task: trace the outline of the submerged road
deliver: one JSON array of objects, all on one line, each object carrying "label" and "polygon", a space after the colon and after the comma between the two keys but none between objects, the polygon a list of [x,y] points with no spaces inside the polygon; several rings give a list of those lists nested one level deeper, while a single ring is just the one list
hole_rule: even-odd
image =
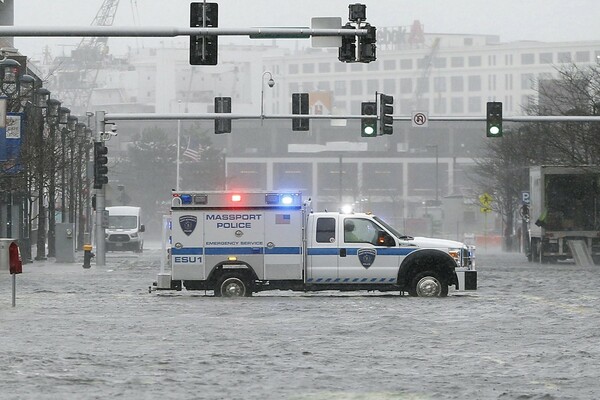
[{"label": "submerged road", "polygon": [[141,255],[108,253],[106,266],[84,270],[80,264],[28,263],[17,279],[17,307],[11,308],[10,276],[0,276],[0,399],[337,399],[597,399],[600,395],[600,294],[600,267],[582,267],[567,263],[554,265],[531,264],[520,254],[478,254],[479,291],[467,294],[452,293],[445,299],[400,297],[396,294],[323,292],[319,293],[263,292],[251,298],[231,299],[205,296],[204,292],[148,293],[148,287],[156,278],[159,268],[159,250],[150,250]]}]

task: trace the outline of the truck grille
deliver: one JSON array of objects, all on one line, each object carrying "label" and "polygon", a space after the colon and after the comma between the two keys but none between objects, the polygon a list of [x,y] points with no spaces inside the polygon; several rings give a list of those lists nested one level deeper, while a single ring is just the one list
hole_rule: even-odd
[{"label": "truck grille", "polygon": [[130,239],[129,235],[125,234],[112,234],[108,236],[108,241],[113,242],[120,242],[118,243],[128,242],[131,240]]}]

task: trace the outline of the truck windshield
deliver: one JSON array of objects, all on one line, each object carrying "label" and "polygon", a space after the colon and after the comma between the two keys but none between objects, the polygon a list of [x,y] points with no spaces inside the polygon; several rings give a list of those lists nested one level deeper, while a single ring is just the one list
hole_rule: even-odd
[{"label": "truck windshield", "polygon": [[110,229],[133,229],[137,228],[137,216],[109,216],[108,227]]},{"label": "truck windshield", "polygon": [[391,226],[386,222],[380,218],[375,216],[374,219],[375,220],[382,225],[394,235],[398,238],[401,239],[405,239],[409,237],[409,236],[401,234],[401,233]]}]

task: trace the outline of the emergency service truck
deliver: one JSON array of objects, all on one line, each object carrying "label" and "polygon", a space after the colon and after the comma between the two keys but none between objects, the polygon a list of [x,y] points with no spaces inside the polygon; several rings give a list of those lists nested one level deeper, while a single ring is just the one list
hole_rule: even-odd
[{"label": "emergency service truck", "polygon": [[474,247],[448,240],[412,237],[402,234],[377,216],[367,213],[313,212],[310,208],[310,201],[303,203],[301,193],[249,192],[240,193],[222,192],[189,192],[173,191],[169,238],[168,262],[164,263],[155,285],[157,290],[213,290],[215,296],[250,296],[255,292],[274,289],[305,291],[334,290],[364,290],[397,291],[415,296],[445,297],[451,285],[460,290],[477,290],[477,274],[475,264]]}]

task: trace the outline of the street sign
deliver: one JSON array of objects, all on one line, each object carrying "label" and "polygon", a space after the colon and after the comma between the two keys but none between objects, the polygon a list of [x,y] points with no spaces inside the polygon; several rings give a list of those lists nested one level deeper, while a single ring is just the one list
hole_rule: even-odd
[{"label": "street sign", "polygon": [[484,208],[489,208],[493,199],[491,195],[487,193],[483,193],[483,194],[479,196],[479,199],[480,203],[483,207]]},{"label": "street sign", "polygon": [[[340,29],[342,25],[342,17],[313,17],[311,20],[311,29]],[[342,42],[341,36],[311,36],[311,44],[313,48],[337,48],[341,46]]]},{"label": "street sign", "polygon": [[429,118],[428,116],[428,112],[414,111],[413,110],[411,119],[412,121],[412,127],[428,127],[428,122]]},{"label": "street sign", "polygon": [[529,205],[530,203],[530,192],[528,191],[524,191],[521,193],[522,197],[522,204],[526,204]]}]

